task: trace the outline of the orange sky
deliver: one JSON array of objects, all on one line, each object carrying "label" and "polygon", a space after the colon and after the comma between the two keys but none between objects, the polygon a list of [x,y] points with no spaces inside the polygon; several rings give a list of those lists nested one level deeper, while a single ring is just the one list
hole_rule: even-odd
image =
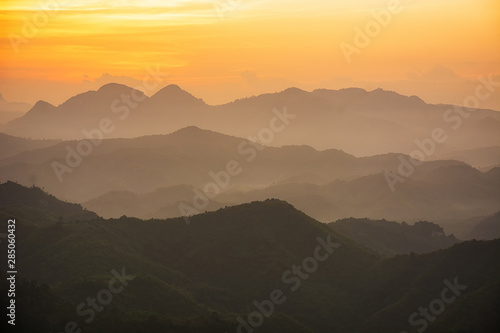
[{"label": "orange sky", "polygon": [[[347,1],[327,0],[300,1],[296,0],[114,0],[106,1],[88,0],[0,0],[1,31],[0,91],[7,100],[34,103],[41,98],[57,105],[74,94],[93,89],[111,81],[137,86],[147,73],[147,67],[158,68],[166,74],[164,84],[175,83],[211,104],[223,103],[236,98],[267,92],[279,91],[291,86],[296,86],[307,90],[356,86],[370,90],[380,87],[409,95],[418,95],[428,102],[460,103],[467,95],[473,93],[477,77],[492,74],[500,82],[500,2],[496,0],[402,0],[390,17],[390,22],[371,37],[369,45],[361,48],[347,61],[340,47],[341,42],[355,47],[355,27],[362,29],[375,22],[371,11],[387,11],[390,1],[368,0]],[[500,109],[500,93],[496,93],[480,106]],[[219,5],[228,6],[221,17],[215,7]],[[33,31],[28,29],[34,20],[37,26]],[[50,3],[53,9],[43,11]],[[149,96],[155,91],[145,91]]]}]

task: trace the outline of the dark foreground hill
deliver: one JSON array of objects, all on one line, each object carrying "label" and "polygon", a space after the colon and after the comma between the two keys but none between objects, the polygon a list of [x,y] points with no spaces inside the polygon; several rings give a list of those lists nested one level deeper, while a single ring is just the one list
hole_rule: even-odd
[{"label": "dark foreground hill", "polygon": [[[191,217],[165,220],[141,220],[125,217],[107,220],[98,218],[83,222],[67,220],[49,225],[41,223],[26,227],[23,222],[31,217],[20,211],[16,217],[17,258],[19,262],[16,329],[20,332],[62,332],[69,330],[87,332],[289,332],[413,332],[426,326],[426,332],[499,332],[500,241],[462,243],[445,250],[425,255],[405,255],[382,261],[377,254],[340,235],[282,201],[267,200],[223,209]],[[425,319],[418,308],[432,308],[432,320]]]},{"label": "dark foreground hill", "polygon": [[98,215],[83,208],[79,205],[60,201],[55,197],[45,192],[40,188],[33,186],[31,189],[10,181],[0,185],[0,217],[4,220],[18,216],[23,216],[22,224],[27,224],[40,226],[53,224],[55,222],[92,220],[98,217]]}]

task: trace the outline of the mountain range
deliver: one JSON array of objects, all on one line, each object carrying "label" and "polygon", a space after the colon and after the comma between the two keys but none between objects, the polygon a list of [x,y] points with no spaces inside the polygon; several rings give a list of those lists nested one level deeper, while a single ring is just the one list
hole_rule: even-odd
[{"label": "mountain range", "polygon": [[[258,145],[246,139],[225,135],[191,126],[167,135],[148,136],[131,139],[102,139],[88,156],[82,156],[79,164],[59,173],[55,165],[66,165],[70,152],[76,154],[80,141],[22,141],[25,145],[18,145],[18,154],[0,159],[0,181],[15,181],[26,186],[37,185],[65,200],[79,203],[105,217],[133,216],[143,218],[163,218],[184,215],[178,206],[183,203],[200,212],[231,205],[273,197],[288,201],[314,218],[326,222],[348,217],[382,219],[412,222],[423,220],[434,221],[452,219],[464,219],[492,214],[500,210],[500,168],[494,168],[484,173],[462,162],[450,160],[425,162],[415,168],[415,173],[397,184],[393,192],[386,179],[387,170],[397,174],[403,160],[410,161],[410,157],[399,154],[387,154],[359,158],[335,149],[319,151],[307,146],[269,147]],[[206,195],[208,204],[200,210],[193,205],[198,190]],[[238,174],[230,177],[226,170],[229,162],[237,164]],[[210,195],[209,190],[219,191],[216,196]],[[217,182],[228,183],[223,186],[214,186]],[[3,140],[15,140],[4,135]],[[42,143],[50,146],[38,148]],[[454,233],[453,227],[446,232]]]},{"label": "mountain range", "polygon": [[[15,224],[16,298],[17,329],[21,332],[91,332],[95,333],[206,332],[319,332],[408,332],[487,333],[500,331],[500,218],[500,112],[426,103],[416,96],[404,96],[389,91],[356,89],[305,91],[297,88],[241,99],[222,105],[209,105],[173,84],[150,96],[124,85],[108,84],[97,90],[76,95],[57,107],[41,100],[28,111],[0,98],[0,128],[0,220]],[[0,232],[0,253],[8,259],[8,244]],[[0,293],[5,295],[12,286],[6,278],[0,284]],[[10,106],[7,119],[1,105]],[[7,272],[6,259],[0,265]]]},{"label": "mountain range", "polygon": [[[443,129],[445,140],[436,146],[435,153],[443,154],[459,150],[499,146],[500,115],[497,111],[480,109],[471,111],[457,106],[428,104],[415,96],[403,96],[396,93],[379,89],[370,92],[357,88],[334,90],[319,89],[309,92],[294,88],[275,93],[241,99],[222,105],[211,106],[175,85],[169,85],[150,97],[135,89],[119,84],[106,84],[96,91],[91,91],[76,95],[57,107],[40,100],[24,115],[7,123],[0,130],[10,135],[40,139],[80,139],[85,137],[84,132],[98,129],[104,118],[112,124],[113,130],[105,134],[106,138],[128,138],[154,134],[167,134],[188,126],[196,126],[222,133],[246,138],[250,136],[259,137],[266,143],[275,146],[306,144],[321,150],[335,148],[360,157],[393,152],[408,154],[421,147],[416,143],[431,138],[435,129]],[[274,125],[280,131],[271,136],[267,131],[267,137],[262,133],[271,126],[277,111],[291,115],[286,127]]]}]

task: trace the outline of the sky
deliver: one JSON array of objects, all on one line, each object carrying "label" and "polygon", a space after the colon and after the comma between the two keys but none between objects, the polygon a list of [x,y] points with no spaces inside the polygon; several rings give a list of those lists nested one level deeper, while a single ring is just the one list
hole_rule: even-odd
[{"label": "sky", "polygon": [[[149,96],[167,84],[176,84],[210,104],[222,104],[238,98],[283,90],[291,86],[310,91],[321,88],[333,89],[360,87],[369,90],[381,88],[407,95],[417,95],[427,102],[461,104],[466,97],[473,94],[481,76],[500,83],[500,2],[496,0],[355,0],[349,1],[327,0],[165,0],[111,0],[107,1],[83,0],[0,0],[0,91],[6,100],[33,103],[41,99],[57,105],[75,94],[97,89],[105,83],[118,82],[141,89]],[[500,110],[500,93],[496,90],[489,99],[482,101],[481,107]],[[158,72],[158,85],[142,84],[152,70]]]}]

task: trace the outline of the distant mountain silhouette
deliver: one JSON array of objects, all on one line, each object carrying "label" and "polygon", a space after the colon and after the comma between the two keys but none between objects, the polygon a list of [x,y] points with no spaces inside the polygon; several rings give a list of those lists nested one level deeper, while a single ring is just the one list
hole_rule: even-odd
[{"label": "distant mountain silhouette", "polygon": [[58,107],[63,111],[77,116],[82,116],[96,113],[101,116],[106,114],[110,109],[111,104],[117,99],[121,100],[122,95],[128,95],[137,94],[138,98],[148,98],[140,91],[121,84],[111,83],[103,86],[96,91],[90,91],[79,94],[69,99]]},{"label": "distant mountain silhouette", "polygon": [[[198,186],[203,186],[210,181],[209,172],[218,172],[225,169],[228,162],[232,160],[237,161],[245,171],[231,179],[231,185],[244,185],[250,189],[283,182],[304,175],[317,175],[316,179],[323,179],[327,182],[338,179],[348,179],[396,169],[400,162],[396,153],[364,158],[357,158],[344,152],[332,149],[321,151],[305,146],[286,146],[281,148],[267,147],[256,148],[246,139],[229,136],[193,127],[188,127],[168,135],[148,136],[132,139],[112,139],[103,141],[92,149],[92,154],[84,158],[85,162],[78,166],[79,173],[65,173],[63,183],[60,183],[51,165],[54,161],[65,163],[69,149],[75,151],[79,142],[75,141],[65,141],[47,148],[28,152],[0,160],[1,177],[6,181],[11,179],[26,184],[38,183],[57,195],[63,195],[65,199],[74,200],[79,202],[88,200],[109,191],[130,191],[138,193],[150,192],[159,188],[182,184]],[[441,165],[459,165],[459,162],[425,162],[419,169]],[[70,192],[78,193],[75,197],[65,197]],[[139,165],[144,172],[137,174]],[[68,190],[78,188],[78,192]]]},{"label": "distant mountain silhouette", "polygon": [[327,225],[338,233],[347,237],[386,256],[393,256],[401,254],[420,253],[426,253],[449,247],[459,242],[453,235],[446,236],[443,228],[436,224],[423,221],[419,221],[412,225],[405,223],[400,223],[383,220],[359,219],[350,218],[336,221]]},{"label": "distant mountain silhouette", "polygon": [[[411,177],[398,184],[396,192],[391,192],[384,175],[387,170],[396,172],[401,162],[397,153],[358,158],[335,149],[319,151],[307,146],[264,147],[256,148],[247,140],[193,127],[188,127],[168,135],[148,136],[132,139],[109,139],[92,148],[92,153],[82,158],[81,164],[62,175],[60,182],[53,166],[54,162],[65,164],[69,151],[76,151],[78,141],[65,141],[46,148],[27,151],[0,160],[0,181],[13,180],[25,185],[36,184],[66,200],[80,203],[106,217],[119,217],[121,209],[132,216],[144,218],[154,217],[158,218],[178,216],[180,212],[177,206],[182,202],[192,205],[195,187],[202,191],[208,183],[214,182],[213,174],[225,172],[228,162],[235,161],[241,170],[236,176],[232,176],[224,189],[204,211],[230,204],[241,203],[274,197],[286,200],[315,218],[325,222],[347,217],[389,219],[396,221],[407,221],[453,219],[487,215],[499,211],[500,187],[500,174],[496,169],[483,173],[458,161],[438,161],[424,162]],[[184,185],[183,190],[170,196],[168,187]],[[153,192],[163,187],[165,191],[157,195],[164,200],[156,200]],[[132,203],[134,196],[138,201]]]},{"label": "distant mountain silhouette", "polygon": [[[64,162],[68,154],[67,147],[76,149],[78,141],[65,141],[45,149],[21,153],[16,156],[0,160],[1,178],[6,181],[12,179],[28,185],[36,182],[50,191],[67,199],[80,202],[85,201],[110,191],[130,191],[138,193],[150,192],[159,188],[183,184],[201,186],[212,180],[209,175],[210,171],[217,172],[225,169],[228,162],[232,160],[238,161],[246,171],[231,179],[231,185],[263,186],[305,173],[314,173],[327,180],[363,175],[367,173],[381,172],[397,165],[399,161],[393,156],[386,156],[373,167],[350,155],[337,150],[317,151],[309,147],[260,148],[256,148],[247,140],[193,127],[188,127],[167,135],[148,136],[132,139],[115,139],[105,140],[93,149],[93,153],[78,167],[79,173],[66,173],[61,184],[50,164],[55,161]],[[65,197],[73,192],[74,197]],[[78,192],[69,190],[79,188]],[[119,183],[114,181],[120,178]]]},{"label": "distant mountain silhouette", "polygon": [[[192,125],[240,137],[254,136],[268,126],[275,115],[272,109],[285,110],[296,116],[285,129],[275,135],[271,145],[297,145],[306,144],[319,149],[337,148],[356,155],[372,155],[393,152],[408,154],[419,147],[413,141],[429,139],[434,128],[442,128],[447,139],[436,146],[436,153],[444,153],[458,149],[473,149],[500,144],[497,134],[500,130],[500,113],[490,110],[478,110],[465,119],[452,112],[453,106],[427,104],[416,96],[403,96],[396,93],[379,89],[369,92],[356,88],[336,90],[321,89],[309,92],[292,87],[281,92],[240,99],[223,105],[210,106],[175,85],[169,85],[150,97],[127,86],[116,84],[108,84],[95,91],[90,91],[71,98],[56,108],[57,112],[48,112],[48,105],[44,108],[36,105],[28,114],[6,124],[4,130],[7,134],[37,138],[51,138],[78,139],[83,137],[82,131],[97,128],[103,118],[111,119],[115,127],[111,133],[106,133],[107,138],[134,137],[155,134],[164,134]],[[454,135],[458,127],[461,135]]]},{"label": "distant mountain silhouette", "polygon": [[442,154],[437,155],[432,157],[432,159],[446,159],[457,160],[462,161],[472,166],[480,169],[484,171],[490,170],[492,168],[496,167],[500,167],[500,146],[492,146],[490,147],[485,147],[467,150],[452,151]]},{"label": "distant mountain silhouette", "polygon": [[52,146],[60,142],[59,140],[37,140],[27,139],[11,136],[0,132],[0,160],[9,157],[16,155],[23,152],[47,147]]},{"label": "distant mountain silhouette", "polygon": [[[309,215],[323,222],[354,216],[358,218],[368,217],[376,219],[387,218],[398,221],[409,221],[454,219],[455,223],[446,224],[447,232],[455,232],[458,221],[482,214],[496,212],[499,207],[500,193],[497,189],[500,184],[500,178],[488,173],[482,173],[472,168],[460,166],[436,166],[427,166],[428,170],[421,170],[419,175],[401,185],[394,194],[389,190],[383,174],[376,174],[352,179],[319,184],[311,184],[307,182],[297,182],[295,178],[254,190],[248,190],[248,186],[241,188],[237,186],[231,190],[218,195],[204,210],[213,210],[220,207],[273,197],[288,201]],[[177,205],[181,203],[192,204],[194,194],[192,186],[174,186],[143,194],[110,192],[83,203],[84,206],[106,217],[117,217],[123,215],[119,212],[127,212],[127,215],[142,218],[154,218],[175,217],[181,215]],[[461,179],[468,179],[462,184]],[[470,222],[468,229],[475,222]]]},{"label": "distant mountain silhouette", "polygon": [[[40,121],[47,121],[56,116],[57,116],[56,106],[44,101],[38,101],[23,117],[22,119],[31,119]],[[17,120],[12,123],[17,123],[21,120]]]},{"label": "distant mountain silhouette", "polygon": [[500,211],[496,213],[479,221],[472,229],[467,236],[467,239],[473,239],[490,240],[500,238]]},{"label": "distant mountain silhouette", "polygon": [[[175,217],[179,216],[179,210],[178,205],[183,202],[189,202],[193,195],[193,186],[183,185],[179,185],[159,189],[145,194],[138,194],[127,191],[111,191],[82,204],[87,208],[93,211],[99,212],[99,215],[108,218],[115,218],[124,215],[131,217],[136,217],[145,219],[156,218]],[[203,210],[213,211],[223,207],[228,203],[220,203],[210,199],[210,204]]]},{"label": "distant mountain silhouette", "polygon": [[[500,200],[500,177],[495,170],[485,173],[465,165],[432,164],[430,161],[424,168],[420,169],[403,183],[398,184],[397,190],[393,193],[387,188],[387,184],[383,174],[374,174],[363,176],[350,180],[337,180],[324,185],[300,184],[293,183],[276,185],[261,189],[239,193],[221,194],[217,199],[222,201],[245,202],[256,200],[261,200],[267,197],[275,197],[287,201],[316,219],[326,222],[333,220],[350,217],[380,219],[386,218],[395,221],[413,221],[425,220],[436,221],[446,219],[462,219],[489,214],[498,211]],[[447,224],[447,232],[454,232],[454,229],[449,229]]]},{"label": "distant mountain silhouette", "polygon": [[38,101],[30,110],[21,117],[11,121],[1,129],[8,134],[10,133],[17,136],[27,137],[37,139],[60,139],[60,136],[51,134],[47,132],[48,128],[53,130],[54,122],[60,118],[59,110],[56,107],[49,103],[44,101]]}]

